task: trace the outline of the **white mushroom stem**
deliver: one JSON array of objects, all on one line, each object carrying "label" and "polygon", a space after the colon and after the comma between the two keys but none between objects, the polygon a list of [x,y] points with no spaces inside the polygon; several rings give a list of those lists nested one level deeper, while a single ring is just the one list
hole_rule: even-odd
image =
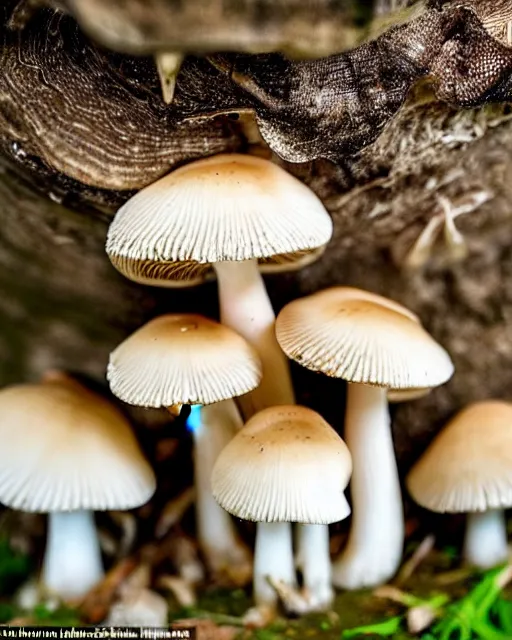
[{"label": "white mushroom stem", "polygon": [[329,547],[329,528],[325,525],[298,525],[299,565],[302,571],[305,591],[310,610],[317,610],[328,609],[332,604],[334,597],[332,585],[332,568]]},{"label": "white mushroom stem", "polygon": [[211,486],[211,474],[218,455],[243,425],[239,412],[234,401],[230,399],[221,402],[201,407],[199,420],[194,420],[192,427],[194,442],[194,467],[196,498],[197,537],[210,570],[215,571],[225,571],[237,563],[248,564],[247,571],[250,572],[250,557],[246,548],[240,540],[231,517],[213,498]]},{"label": "white mushroom stem", "polygon": [[258,267],[257,259],[237,262],[221,262],[213,264],[218,280],[221,322],[239,333],[256,349],[262,361],[263,377],[259,387],[241,399],[242,410],[246,419],[259,410],[272,406],[284,404],[295,404],[294,395],[288,362],[275,337],[275,315]]},{"label": "white mushroom stem", "polygon": [[269,582],[269,578],[276,583],[281,582],[291,587],[296,588],[296,577],[293,557],[291,524],[287,523],[257,523],[256,535],[253,582],[254,600],[257,607],[276,609],[278,598],[276,591]]},{"label": "white mushroom stem", "polygon": [[99,542],[96,529],[93,511],[83,511],[57,512],[49,514],[47,542],[42,574],[42,583],[47,590],[63,599],[68,600],[81,597],[102,580],[104,573]]},{"label": "white mushroom stem", "polygon": [[505,518],[503,510],[498,509],[468,514],[467,520],[463,554],[466,562],[481,569],[487,569],[506,561],[509,554]]},{"label": "white mushroom stem", "polygon": [[352,455],[353,471],[351,482],[352,507],[353,513],[348,545],[333,565],[333,583],[337,588],[353,589],[374,586],[384,583],[395,574],[401,561],[404,533],[404,520],[400,485],[393,444],[386,394],[386,389],[359,384],[350,384],[348,388],[345,427],[345,440]]},{"label": "white mushroom stem", "polygon": [[[221,322],[235,330],[254,346],[261,358],[263,370],[263,378],[259,387],[239,400],[243,412],[246,420],[258,411],[268,407],[295,403],[295,399],[288,362],[275,337],[275,315],[261,275],[259,271],[257,260],[248,260],[237,262],[221,262],[213,264],[218,280]],[[307,545],[305,549],[300,548],[302,544],[299,540],[299,554],[303,559],[304,579],[311,584],[319,580],[319,568],[325,566],[324,559],[329,552],[328,539],[328,530],[326,526],[323,536],[323,542],[318,547]],[[323,598],[321,594],[330,589],[331,580],[330,571],[324,572],[323,587],[319,586],[318,597]],[[314,576],[309,579],[307,573],[316,566]]]}]

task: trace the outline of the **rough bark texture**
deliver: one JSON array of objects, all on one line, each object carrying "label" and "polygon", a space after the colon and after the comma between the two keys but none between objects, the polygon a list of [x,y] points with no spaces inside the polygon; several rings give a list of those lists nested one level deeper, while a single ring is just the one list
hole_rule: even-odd
[{"label": "rough bark texture", "polygon": [[[394,414],[395,441],[404,469],[443,421],[468,401],[486,397],[512,398],[512,162],[512,124],[507,106],[462,110],[447,106],[422,85],[396,113],[394,108],[378,127],[386,125],[375,141],[345,162],[333,164],[326,160],[284,165],[318,192],[335,220],[335,237],[320,261],[299,274],[275,277],[267,281],[276,310],[293,298],[333,284],[352,284],[395,298],[417,313],[434,336],[450,351],[458,371],[451,382],[424,399],[396,407]],[[37,134],[43,117],[48,131],[53,121],[40,107],[32,112],[19,101],[16,112],[8,109],[9,99],[0,104],[0,123],[4,117],[2,145],[7,159],[0,177],[0,384],[33,379],[50,366],[79,371],[102,383],[109,351],[142,322],[164,311],[196,311],[215,316],[217,312],[215,284],[188,291],[160,291],[131,284],[115,273],[104,252],[104,240],[112,210],[130,194],[106,190],[101,181],[78,184],[76,175],[59,173],[45,155],[50,145]],[[241,126],[224,118],[213,124],[201,124],[200,147],[184,147],[163,125],[174,126],[173,116],[155,102],[156,89],[143,89],[123,79],[127,109],[133,96],[137,107],[145,105],[146,111],[133,117],[128,131],[136,137],[146,124],[157,129],[155,144],[165,151],[176,144],[168,158],[163,152],[157,173],[184,159],[224,149],[245,148],[247,141]],[[342,423],[343,408],[339,403],[343,384],[293,367],[300,401],[321,411],[338,429]],[[201,81],[216,70],[204,61],[195,61],[177,105],[185,112],[201,94]],[[456,259],[443,238],[443,213],[451,202],[458,228],[466,240],[467,256]],[[408,267],[420,254],[410,251],[429,220],[439,221],[439,240],[421,266]],[[240,100],[242,88],[218,72],[218,99]],[[503,55],[503,67],[496,83],[509,88],[510,56],[506,45],[492,43]],[[43,73],[28,66],[21,71],[41,83],[40,105],[44,103],[44,92],[53,88]],[[20,69],[5,48],[1,82]],[[108,56],[112,83],[119,81],[122,59]],[[11,98],[24,86],[10,81],[2,89]],[[270,107],[256,103],[261,97],[243,98],[260,114]],[[133,79],[147,63],[138,68],[129,63],[125,75]],[[50,148],[55,159],[60,141],[72,150],[70,140],[60,139]],[[121,144],[118,158],[129,157],[129,149]],[[83,104],[85,83],[80,88],[76,105]],[[250,67],[251,77],[260,79],[257,66]],[[449,48],[464,43],[461,35]],[[133,162],[133,172],[140,170],[141,162]],[[151,153],[152,138],[143,155]],[[157,165],[147,164],[148,175]],[[328,125],[321,135],[329,137]],[[112,88],[113,105],[118,97]],[[93,58],[102,65],[106,58]],[[65,105],[72,110],[73,99]]]}]

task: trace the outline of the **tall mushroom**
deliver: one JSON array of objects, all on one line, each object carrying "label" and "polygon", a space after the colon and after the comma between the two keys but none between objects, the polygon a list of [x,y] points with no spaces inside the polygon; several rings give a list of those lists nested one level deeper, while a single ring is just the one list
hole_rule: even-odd
[{"label": "tall mushroom", "polygon": [[143,455],[128,422],[112,405],[69,378],[54,378],[41,384],[27,384],[8,387],[0,391],[0,433],[3,441],[0,450],[0,502],[14,509],[49,514],[48,535],[42,573],[42,583],[47,590],[63,599],[71,599],[81,597],[103,577],[103,569],[99,544],[94,522],[94,510],[130,509],[146,503],[154,493],[156,481],[153,471]]},{"label": "tall mushroom", "polygon": [[416,502],[429,510],[441,513],[468,513],[464,547],[464,556],[467,562],[484,570],[506,561],[509,555],[504,509],[512,507],[512,404],[495,400],[472,403],[457,414],[437,436],[410,472],[406,480],[408,491]]},{"label": "tall mushroom", "polygon": [[[350,509],[343,493],[351,474],[351,459],[347,447],[335,431],[315,412],[304,407],[283,405],[264,410],[253,416],[219,455],[212,474],[212,487],[214,496],[221,506],[236,517],[257,522],[254,568],[254,598],[261,623],[273,615],[277,602],[277,596],[272,584],[282,584],[294,587],[296,580],[292,549],[291,522],[307,523],[310,534],[307,543],[315,546],[317,538],[315,525],[324,525],[344,519],[349,515]],[[304,587],[312,598],[316,597],[318,572],[317,566],[307,563],[304,568]],[[327,550],[327,558],[318,558],[321,572],[325,566],[330,570],[330,561]],[[321,540],[323,529],[319,529]]]},{"label": "tall mushroom", "polygon": [[335,587],[354,588],[377,585],[392,577],[399,565],[403,543],[403,515],[400,485],[394,452],[386,394],[386,389],[405,389],[433,387],[446,382],[453,374],[453,365],[446,351],[429,336],[414,314],[397,303],[372,293],[348,287],[335,287],[290,303],[279,314],[276,324],[277,339],[286,354],[307,368],[349,381],[345,422],[345,439],[352,455],[354,468],[351,483],[353,510],[352,524],[347,548],[334,564],[333,575]]},{"label": "tall mushroom", "polygon": [[321,202],[309,188],[271,162],[257,157],[233,154],[215,156],[188,164],[140,191],[119,209],[109,229],[106,250],[114,266],[126,276],[138,282],[163,286],[198,284],[212,267],[218,278],[221,321],[247,339],[259,353],[263,366],[263,378],[260,386],[249,395],[251,406],[243,405],[245,417],[267,406],[294,403],[294,397],[287,361],[277,344],[274,333],[275,316],[260,273],[259,264],[267,271],[311,262],[332,236],[332,222]]},{"label": "tall mushroom", "polygon": [[261,365],[256,352],[242,337],[227,327],[197,314],[177,314],[157,317],[139,329],[116,348],[110,356],[107,372],[107,376],[112,392],[123,401],[133,405],[158,408],[180,404],[203,405],[199,418],[194,415],[194,466],[196,497],[197,536],[209,569],[218,575],[226,573],[237,581],[244,582],[251,574],[250,558],[237,536],[232,522],[227,513],[218,506],[211,493],[210,478],[213,465],[219,453],[243,424],[232,398],[245,394],[258,386],[261,376]]}]

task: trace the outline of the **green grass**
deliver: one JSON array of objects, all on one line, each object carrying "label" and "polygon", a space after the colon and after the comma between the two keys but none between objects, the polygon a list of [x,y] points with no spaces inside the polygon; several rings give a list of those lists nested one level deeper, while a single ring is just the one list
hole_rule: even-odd
[{"label": "green grass", "polygon": [[[426,605],[432,607],[437,619],[429,630],[420,635],[421,640],[512,640],[512,602],[502,596],[503,580],[510,571],[510,567],[506,566],[489,571],[482,575],[479,581],[466,596],[450,602],[449,598],[444,593],[444,602],[441,595],[428,601],[420,601],[413,597],[410,606]],[[395,638],[403,632],[407,638],[406,625],[406,615],[402,614],[377,623],[345,630],[341,635],[342,640],[368,637]]]},{"label": "green grass", "polygon": [[33,620],[36,625],[40,624],[42,626],[60,626],[67,627],[80,626],[83,624],[76,610],[63,606],[56,609],[49,609],[45,604],[40,604],[35,607],[29,615]]}]

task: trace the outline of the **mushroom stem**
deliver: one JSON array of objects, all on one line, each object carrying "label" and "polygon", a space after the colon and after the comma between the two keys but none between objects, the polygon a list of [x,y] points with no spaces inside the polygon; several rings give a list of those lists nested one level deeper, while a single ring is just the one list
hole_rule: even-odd
[{"label": "mushroom stem", "polygon": [[271,406],[295,403],[288,362],[278,344],[274,333],[275,315],[262,278],[258,268],[257,260],[247,260],[237,262],[220,262],[213,264],[218,280],[221,322],[239,333],[256,349],[260,356],[263,368],[263,377],[259,387],[241,399],[242,410],[246,420],[258,411]]},{"label": "mushroom stem", "polygon": [[332,604],[334,597],[332,585],[332,568],[329,549],[329,529],[327,525],[298,525],[299,564],[302,571],[304,588],[306,592],[310,610],[319,610],[328,609]]},{"label": "mushroom stem", "polygon": [[103,578],[104,574],[99,543],[94,518],[94,512],[86,510],[81,511],[57,512],[49,513],[47,541],[42,573],[42,580],[44,587],[54,594],[64,599],[68,600],[82,597]]},{"label": "mushroom stem", "polygon": [[278,597],[276,591],[269,582],[269,578],[276,583],[281,582],[291,587],[296,587],[296,579],[292,546],[292,532],[290,523],[283,522],[269,523],[257,523],[255,547],[253,583],[254,600],[257,607],[267,607],[273,609],[277,606]]},{"label": "mushroom stem", "polygon": [[484,512],[468,513],[467,520],[463,554],[466,562],[481,569],[487,569],[506,561],[509,555],[505,518],[503,509],[492,509]]},{"label": "mushroom stem", "polygon": [[402,554],[404,533],[404,520],[400,485],[393,444],[386,394],[386,389],[359,384],[348,384],[345,430],[345,440],[352,455],[353,465],[351,488],[353,515],[348,545],[333,565],[333,583],[337,588],[353,589],[374,586],[384,583],[394,575],[399,566]]},{"label": "mushroom stem", "polygon": [[239,576],[242,582],[250,576],[251,566],[250,554],[238,537],[232,518],[213,498],[211,486],[211,474],[218,455],[243,425],[239,412],[234,401],[230,399],[218,403],[202,406],[199,419],[194,420],[192,430],[194,441],[194,473],[196,496],[196,508],[197,538],[202,549],[209,569],[214,572],[225,572],[236,567],[247,576]]}]

